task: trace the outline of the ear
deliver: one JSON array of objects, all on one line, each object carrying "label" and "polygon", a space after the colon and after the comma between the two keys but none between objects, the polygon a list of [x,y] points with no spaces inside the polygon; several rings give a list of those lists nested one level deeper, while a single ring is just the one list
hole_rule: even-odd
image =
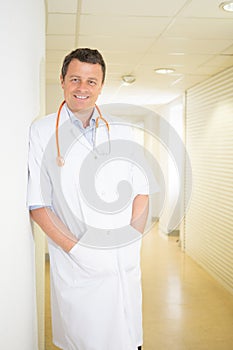
[{"label": "ear", "polygon": [[64,89],[64,80],[61,74],[60,77],[60,82],[63,89]]}]

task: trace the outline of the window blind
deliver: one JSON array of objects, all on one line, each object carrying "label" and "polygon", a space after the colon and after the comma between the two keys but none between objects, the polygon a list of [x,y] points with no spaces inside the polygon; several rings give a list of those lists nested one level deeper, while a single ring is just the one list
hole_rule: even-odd
[{"label": "window blind", "polygon": [[[233,66],[190,89],[186,93],[186,145],[192,167],[192,195],[191,202],[185,218],[184,231],[184,248],[187,253],[226,287],[233,294]],[[186,190],[190,183],[190,174],[186,173]]]}]

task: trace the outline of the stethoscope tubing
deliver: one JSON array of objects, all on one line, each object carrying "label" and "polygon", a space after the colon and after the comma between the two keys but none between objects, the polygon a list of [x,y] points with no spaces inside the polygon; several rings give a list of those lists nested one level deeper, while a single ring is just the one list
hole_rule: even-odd
[{"label": "stethoscope tubing", "polygon": [[[61,111],[66,101],[64,100],[59,107],[57,114],[56,123],[56,131],[55,129],[56,143],[57,154],[56,161],[58,166],[61,167],[65,165],[65,159],[61,156],[59,140],[59,126]],[[101,119],[105,123],[109,136],[109,129],[110,131],[109,125],[106,119],[103,117],[99,108],[96,104],[95,107],[96,108],[99,115],[96,119],[96,123],[95,128],[96,129],[99,127],[99,120]],[[95,132],[96,134],[96,130],[95,129]]]}]

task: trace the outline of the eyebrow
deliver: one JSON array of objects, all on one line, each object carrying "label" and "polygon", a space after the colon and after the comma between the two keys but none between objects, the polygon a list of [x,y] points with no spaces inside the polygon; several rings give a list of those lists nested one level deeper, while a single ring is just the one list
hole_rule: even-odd
[{"label": "eyebrow", "polygon": [[[75,78],[74,77],[78,78],[82,78],[82,77],[78,75],[73,74],[69,77],[71,78]],[[93,80],[98,81],[98,79],[94,77],[90,77],[86,78],[89,80]]]}]

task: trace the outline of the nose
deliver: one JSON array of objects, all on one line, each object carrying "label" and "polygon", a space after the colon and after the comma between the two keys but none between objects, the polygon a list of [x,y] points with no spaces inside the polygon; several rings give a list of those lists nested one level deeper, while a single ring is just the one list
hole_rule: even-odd
[{"label": "nose", "polygon": [[78,88],[80,91],[84,91],[87,90],[88,84],[86,81],[82,80],[80,80],[78,84]]}]

